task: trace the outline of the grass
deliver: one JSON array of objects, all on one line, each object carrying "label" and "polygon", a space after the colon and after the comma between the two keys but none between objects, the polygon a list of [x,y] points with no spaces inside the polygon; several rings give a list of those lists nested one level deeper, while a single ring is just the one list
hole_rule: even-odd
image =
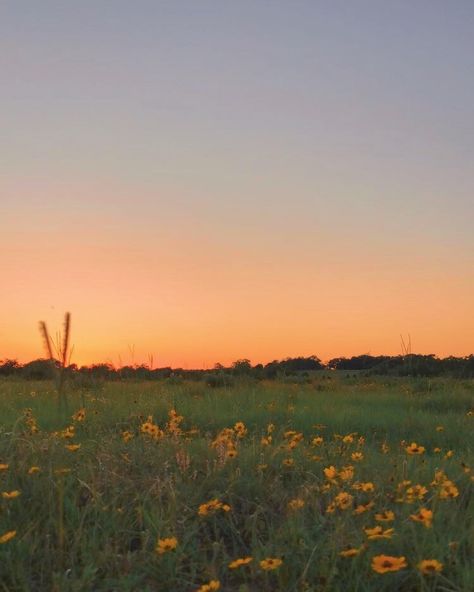
[{"label": "grass", "polygon": [[[210,590],[203,585],[219,581],[220,590],[231,591],[466,591],[474,589],[473,553],[472,436],[473,383],[450,380],[315,378],[308,384],[242,382],[228,389],[211,389],[202,384],[185,382],[107,383],[95,391],[70,389],[68,418],[60,417],[52,384],[6,380],[0,383],[0,467],[0,492],[21,492],[15,499],[0,499],[0,534],[17,531],[14,537],[0,545],[0,591],[179,591]],[[371,568],[373,556],[406,557],[406,568],[380,575]],[[424,576],[416,566],[424,559],[435,559],[443,564],[442,572]],[[390,538],[369,540],[364,530],[378,525],[395,530]],[[434,512],[431,528],[411,519],[422,507]],[[404,480],[427,487],[421,499],[410,499]],[[215,499],[231,507],[197,515],[201,505]],[[176,548],[160,554],[155,550],[158,539],[177,538]],[[420,455],[408,455],[404,446],[414,441],[427,449]],[[259,563],[269,557],[283,560],[275,570],[264,570]],[[377,522],[375,514],[391,509],[395,515],[393,522]],[[442,483],[452,482],[454,498],[441,498]],[[347,507],[331,508],[340,493],[349,494]],[[252,562],[229,570],[230,561],[251,556]],[[340,555],[347,547],[361,550],[354,558]],[[84,407],[86,417],[73,420],[71,415]],[[323,470],[335,466],[336,477],[330,480]],[[358,483],[372,483],[375,491],[362,491]],[[237,421],[245,426],[223,434],[222,429],[234,427]],[[353,513],[361,505],[368,506],[364,513]],[[354,452],[362,452],[362,460],[352,459]],[[174,408],[179,416],[174,421],[169,413]],[[324,439],[318,446],[313,441],[317,435]],[[354,469],[346,474],[341,469],[349,465]],[[271,443],[261,444],[270,435]]]}]

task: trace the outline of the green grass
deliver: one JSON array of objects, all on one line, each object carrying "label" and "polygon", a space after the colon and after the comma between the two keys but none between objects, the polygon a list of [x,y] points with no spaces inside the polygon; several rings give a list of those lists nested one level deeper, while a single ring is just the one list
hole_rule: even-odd
[{"label": "green grass", "polygon": [[[0,499],[0,535],[15,529],[16,536],[0,546],[0,591],[193,591],[211,580],[218,580],[223,591],[444,591],[474,590],[474,571],[472,565],[473,515],[472,474],[464,470],[472,464],[472,438],[474,390],[472,381],[346,378],[315,378],[308,384],[242,382],[228,389],[211,389],[200,383],[108,383],[96,391],[69,391],[69,417],[60,419],[52,384],[6,380],[0,383],[0,462],[10,466],[0,472],[0,491],[21,491],[16,499]],[[148,415],[164,430],[172,407],[182,416],[181,435],[168,434],[156,441],[139,432]],[[242,420],[248,430],[243,438],[236,438],[237,458],[225,458],[225,446],[210,446],[220,431]],[[363,528],[376,526],[375,512],[392,509],[396,520],[381,526],[396,529],[391,539],[368,540]],[[379,574],[371,570],[371,558],[377,555],[405,556],[408,566],[398,572]],[[410,503],[398,502],[397,484],[406,479],[428,488],[424,499]],[[460,493],[454,499],[440,500],[439,487],[431,485],[436,470],[443,470]],[[337,469],[352,464],[355,472],[352,480],[330,483],[322,471],[333,464]],[[66,440],[52,433],[73,424],[70,415],[85,406],[86,421],[77,423],[73,440]],[[198,517],[199,506],[215,497],[230,505],[231,511]],[[439,575],[422,576],[416,566],[422,559],[437,559],[445,566]],[[349,508],[328,513],[326,508],[342,490],[354,496]],[[434,516],[431,529],[409,519],[421,506],[432,509]],[[161,556],[154,552],[157,538],[177,537],[177,549]],[[267,557],[283,558],[282,566],[273,571],[263,571],[258,562]],[[408,456],[400,442],[423,444],[427,451],[421,456]],[[303,433],[303,438],[292,451],[285,449],[290,439],[283,436],[288,429]],[[229,561],[251,555],[253,562],[234,571],[228,568]],[[25,420],[24,409],[28,407],[40,430],[32,435]],[[354,559],[338,555],[346,546],[365,547]],[[275,424],[271,446],[261,446],[269,423]],[[374,482],[374,493],[353,489],[353,483]],[[352,513],[356,505],[374,501],[374,507],[359,515]],[[291,511],[287,502],[296,498],[305,500],[303,509]],[[345,444],[336,436],[358,432],[353,443]],[[365,456],[361,462],[351,461],[351,453],[358,450]],[[323,435],[322,446],[311,446],[313,436]],[[72,442],[82,445],[75,453],[64,448]],[[126,429],[135,435],[128,443],[121,436]],[[390,447],[386,455],[380,449],[384,441]],[[294,465],[286,467],[282,460],[292,458]],[[28,474],[31,466],[41,467],[39,472]],[[444,458],[448,450],[455,452],[451,458]]]}]

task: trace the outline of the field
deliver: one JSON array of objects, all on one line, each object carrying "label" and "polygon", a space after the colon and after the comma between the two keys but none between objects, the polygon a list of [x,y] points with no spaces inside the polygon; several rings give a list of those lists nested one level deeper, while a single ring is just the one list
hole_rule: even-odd
[{"label": "field", "polygon": [[462,591],[474,591],[472,442],[474,387],[473,381],[315,376],[308,383],[240,381],[228,388],[211,388],[199,382],[112,382],[90,388],[68,389],[68,412],[61,417],[52,383],[5,380],[0,383],[0,591],[26,591],[242,591]]}]

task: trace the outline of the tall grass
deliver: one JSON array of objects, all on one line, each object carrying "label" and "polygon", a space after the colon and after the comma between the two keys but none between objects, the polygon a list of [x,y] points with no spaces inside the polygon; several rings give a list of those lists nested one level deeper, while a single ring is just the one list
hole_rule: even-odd
[{"label": "tall grass", "polygon": [[[243,382],[231,388],[211,389],[199,383],[106,383],[98,390],[69,392],[69,406],[77,413],[86,401],[85,414],[60,422],[54,412],[54,384],[0,381],[0,399],[3,411],[0,423],[0,462],[9,466],[0,472],[0,491],[21,491],[17,499],[0,500],[0,533],[16,530],[16,537],[0,546],[0,591],[193,591],[211,580],[219,580],[221,591],[310,591],[361,592],[433,590],[465,592],[474,589],[474,575],[471,562],[473,501],[470,467],[472,460],[473,383],[444,380],[427,383],[411,380],[351,379],[317,380],[307,385]],[[376,525],[375,513],[390,509],[396,514],[391,539],[368,540],[363,528]],[[371,559],[378,554],[406,557],[408,566],[396,573],[378,574],[371,569]],[[424,499],[410,503],[397,502],[397,485],[405,479],[427,487]],[[240,438],[234,435],[237,456],[231,459],[218,436],[222,429],[243,421],[247,432]],[[430,484],[439,469],[455,484],[459,493],[454,499],[440,500],[438,487]],[[339,469],[350,464],[355,468],[353,480],[329,482],[323,470],[332,465]],[[230,505],[231,511],[198,516],[199,505],[216,498]],[[444,565],[442,573],[426,577],[415,567],[422,559],[436,559]],[[342,490],[354,496],[350,509],[327,512],[333,498]],[[433,510],[433,527],[427,528],[409,518],[423,505]],[[177,537],[177,548],[160,556],[154,549],[158,538]],[[157,440],[141,431],[149,415],[165,434]],[[402,441],[419,443],[427,449],[423,455],[409,456]],[[264,571],[258,562],[268,557],[284,560],[275,571]],[[253,556],[250,564],[232,571],[227,565],[235,558]],[[373,482],[376,491],[364,493],[352,487],[357,482]],[[347,546],[363,549],[353,559],[339,556]],[[178,430],[172,429],[171,408],[183,417]],[[302,434],[301,441],[291,450],[289,429]],[[269,424],[274,424],[271,444],[262,445]],[[300,510],[290,510],[288,503],[296,498],[305,502]],[[375,503],[361,515],[353,513],[358,504]],[[356,433],[352,443],[344,444],[339,436]],[[350,457],[357,450],[364,455],[357,463]],[[316,435],[324,437],[321,445],[312,444]],[[76,450],[66,448],[72,444],[81,444]],[[38,431],[31,429],[33,417]]]}]

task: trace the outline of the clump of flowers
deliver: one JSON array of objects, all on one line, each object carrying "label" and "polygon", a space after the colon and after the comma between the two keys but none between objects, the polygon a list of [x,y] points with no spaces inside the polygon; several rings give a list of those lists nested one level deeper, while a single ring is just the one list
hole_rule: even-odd
[{"label": "clump of flowers", "polygon": [[410,504],[423,499],[428,491],[426,487],[421,484],[411,485],[411,481],[402,481],[397,488],[398,492],[398,496],[396,499],[397,502]]},{"label": "clump of flowers", "polygon": [[334,499],[328,506],[325,513],[333,513],[336,509],[345,510],[349,509],[352,505],[354,499],[352,495],[346,492],[341,492],[336,495]]},{"label": "clump of flowers", "polygon": [[82,422],[85,420],[86,416],[86,412],[85,408],[82,408],[72,415],[72,420],[78,422]]},{"label": "clump of flowers", "polygon": [[34,416],[31,408],[28,408],[23,411],[24,421],[30,434],[35,434],[39,432],[39,429],[36,418]]},{"label": "clump of flowers", "polygon": [[216,498],[200,505],[198,511],[198,516],[206,516],[214,514],[218,511],[221,510],[225,512],[229,512],[231,508],[228,504],[225,504]]},{"label": "clump of flowers", "polygon": [[168,415],[169,419],[165,429],[172,435],[175,436],[179,436],[183,433],[180,425],[184,419],[184,417],[178,414],[175,409],[171,409]]},{"label": "clump of flowers", "polygon": [[140,431],[141,433],[150,437],[154,440],[160,440],[164,435],[164,433],[157,424],[154,423],[151,414],[144,423],[140,426]]},{"label": "clump of flowers", "polygon": [[68,426],[63,430],[53,432],[52,435],[56,437],[66,439],[70,439],[74,438],[75,434],[75,425],[70,425],[72,426]]},{"label": "clump of flowers", "polygon": [[441,469],[435,472],[434,480],[431,483],[431,485],[438,488],[438,497],[443,500],[452,499],[459,496],[459,491],[455,483],[448,478],[446,474]]},{"label": "clump of flowers", "polygon": [[223,460],[226,458],[235,458],[237,455],[237,444],[238,434],[234,428],[225,428],[219,432],[219,433],[211,444],[211,447],[217,450],[219,457]]}]

